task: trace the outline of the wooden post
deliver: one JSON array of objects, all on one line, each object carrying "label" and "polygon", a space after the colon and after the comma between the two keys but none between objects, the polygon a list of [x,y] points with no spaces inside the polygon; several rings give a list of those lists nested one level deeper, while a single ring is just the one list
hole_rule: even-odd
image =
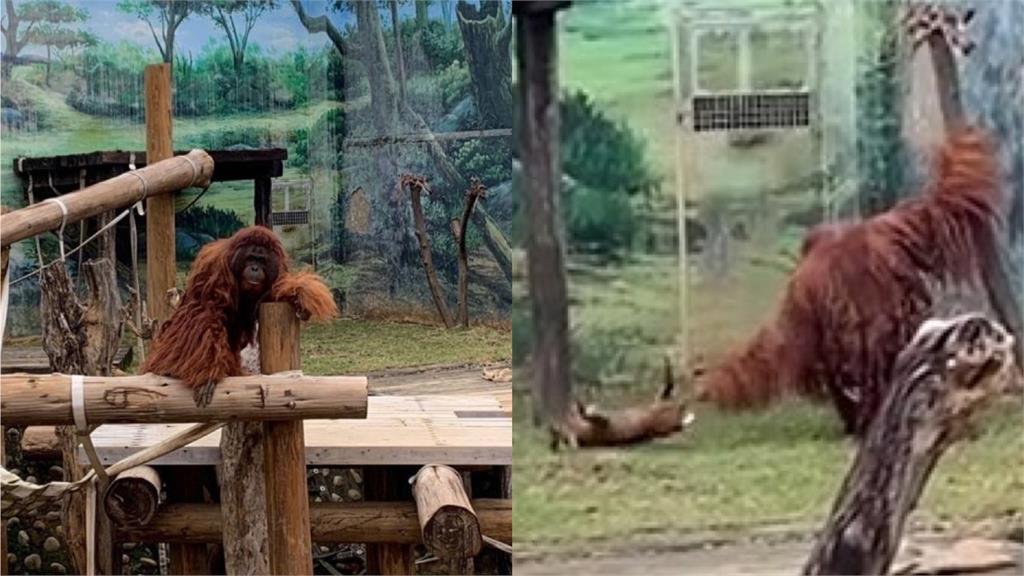
[{"label": "wooden post", "polygon": [[423,467],[417,474],[412,488],[417,507],[423,540],[428,549],[447,564],[446,574],[462,573],[471,574],[473,570],[472,558],[478,554],[483,546],[479,521],[466,493],[461,474],[447,466],[429,465]]},{"label": "wooden post", "polygon": [[254,180],[254,197],[255,225],[271,228],[272,200],[272,181],[270,177],[259,177]]},{"label": "wooden post", "polygon": [[[157,324],[167,319],[171,311],[166,297],[167,291],[176,286],[176,270],[174,197],[170,194],[148,198],[146,207],[147,215],[147,293],[148,313]],[[173,156],[172,91],[171,64],[164,63],[146,66],[144,74],[146,105],[145,112],[147,161],[149,165]]]},{"label": "wooden post", "polygon": [[270,573],[267,511],[266,470],[264,464],[265,438],[265,426],[261,421],[246,422],[229,422],[223,427],[220,444],[221,451],[220,480],[220,509],[223,520],[223,537],[225,566],[227,574],[266,574]]},{"label": "wooden post", "polygon": [[[169,502],[182,503],[199,503],[203,501],[202,473],[199,466],[175,466],[165,468],[163,475],[167,478],[166,483],[167,498]],[[195,575],[212,574],[206,544],[193,544],[171,543],[169,547],[169,573],[179,575]]]},{"label": "wooden post", "polygon": [[571,388],[569,351],[567,286],[559,205],[560,167],[556,24],[556,10],[568,3],[556,2],[519,2],[512,5],[518,18],[517,35],[521,121],[519,143],[523,169],[526,213],[530,225],[527,236],[528,277],[534,331],[533,360],[533,394],[535,422],[561,423],[567,416]]},{"label": "wooden post", "polygon": [[[265,424],[265,442],[264,463],[266,475],[266,503],[269,538],[270,573],[288,575],[313,574],[308,490],[307,485],[303,420],[283,422],[269,422]],[[259,340],[261,359],[261,371],[267,374],[298,369],[300,365],[299,344],[299,320],[291,303],[276,302],[261,305],[259,315]]]},{"label": "wooden post", "polygon": [[[385,501],[408,500],[410,489],[407,480],[417,470],[407,467],[372,466],[363,468],[364,484],[364,498],[368,501]],[[366,550],[367,574],[401,575],[416,574],[412,547],[408,544],[396,543],[367,543]]]}]

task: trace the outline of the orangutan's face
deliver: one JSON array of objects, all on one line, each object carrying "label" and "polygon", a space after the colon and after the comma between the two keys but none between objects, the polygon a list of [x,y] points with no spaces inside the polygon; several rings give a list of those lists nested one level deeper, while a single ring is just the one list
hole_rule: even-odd
[{"label": "orangutan's face", "polygon": [[242,246],[232,259],[232,268],[235,275],[241,292],[262,296],[268,292],[278,277],[279,271],[279,264],[271,251],[259,246]]}]

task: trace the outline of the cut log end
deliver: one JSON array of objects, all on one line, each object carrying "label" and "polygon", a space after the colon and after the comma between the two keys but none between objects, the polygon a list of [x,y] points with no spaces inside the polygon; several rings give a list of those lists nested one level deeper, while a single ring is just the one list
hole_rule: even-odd
[{"label": "cut log end", "polygon": [[109,484],[104,494],[103,503],[107,516],[121,529],[142,527],[149,523],[157,511],[160,501],[160,490],[161,482],[158,472],[150,466],[141,466],[125,471]]},{"label": "cut log end", "polygon": [[427,465],[420,470],[414,480],[413,489],[423,542],[431,552],[442,559],[457,558],[469,558],[478,554],[483,546],[479,520],[471,504],[459,473],[450,467],[438,465]]}]

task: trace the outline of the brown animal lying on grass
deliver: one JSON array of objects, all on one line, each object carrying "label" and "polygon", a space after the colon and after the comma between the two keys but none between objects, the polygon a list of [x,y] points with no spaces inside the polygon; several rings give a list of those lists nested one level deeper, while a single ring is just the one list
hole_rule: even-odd
[{"label": "brown animal lying on grass", "polygon": [[659,396],[650,404],[600,412],[594,406],[585,406],[577,400],[573,403],[564,422],[551,427],[553,451],[562,443],[572,447],[586,447],[617,446],[641,443],[655,439],[670,436],[681,431],[693,422],[695,416],[686,409],[686,401],[672,397],[675,386],[670,363],[666,357],[665,368],[665,386]]}]

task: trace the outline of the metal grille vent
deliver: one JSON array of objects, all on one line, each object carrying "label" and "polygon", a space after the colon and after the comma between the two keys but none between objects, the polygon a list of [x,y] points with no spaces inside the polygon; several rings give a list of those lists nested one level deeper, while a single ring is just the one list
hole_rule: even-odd
[{"label": "metal grille vent", "polygon": [[809,125],[809,110],[810,102],[808,93],[750,93],[746,94],[712,95],[697,95],[693,97],[694,130],[698,132],[707,131],[722,131],[752,129],[802,127]]}]

